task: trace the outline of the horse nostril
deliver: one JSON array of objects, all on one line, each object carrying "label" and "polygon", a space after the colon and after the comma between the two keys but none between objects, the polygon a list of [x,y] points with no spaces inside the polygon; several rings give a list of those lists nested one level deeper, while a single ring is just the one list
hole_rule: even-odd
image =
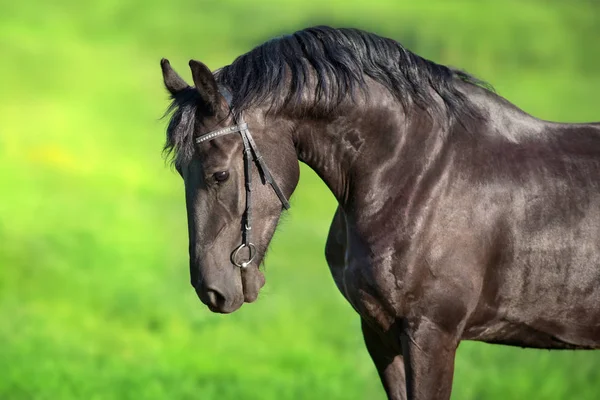
[{"label": "horse nostril", "polygon": [[207,298],[209,305],[215,308],[220,308],[226,303],[226,299],[225,298],[219,291],[212,289],[208,289],[206,293]]}]

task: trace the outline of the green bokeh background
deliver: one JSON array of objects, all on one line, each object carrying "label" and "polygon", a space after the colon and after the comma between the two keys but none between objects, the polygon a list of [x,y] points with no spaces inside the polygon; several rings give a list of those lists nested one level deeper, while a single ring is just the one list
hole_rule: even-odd
[{"label": "green bokeh background", "polygon": [[[445,1],[356,1],[352,0],[170,1],[16,1],[2,0],[0,7],[0,399],[384,399],[384,394],[363,344],[357,317],[335,288],[323,257],[324,242],[336,202],[310,169],[303,167],[301,182],[292,200],[293,207],[277,231],[267,261],[267,283],[258,302],[227,316],[210,314],[188,284],[187,235],[181,179],[160,158],[166,121],[159,119],[168,104],[158,64],[164,56],[188,79],[187,61],[194,57],[216,69],[269,38],[315,24],[360,27],[395,39],[426,58],[465,69],[491,83],[500,94],[540,118],[564,121],[600,120],[600,7],[597,1]],[[458,351],[453,399],[600,399],[600,352],[537,351],[464,342]]]}]

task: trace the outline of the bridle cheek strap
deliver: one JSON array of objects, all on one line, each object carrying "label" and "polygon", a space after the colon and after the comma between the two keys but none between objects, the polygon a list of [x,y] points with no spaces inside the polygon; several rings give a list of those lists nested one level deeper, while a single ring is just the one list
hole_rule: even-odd
[{"label": "bridle cheek strap", "polygon": [[[233,126],[213,131],[196,138],[196,143],[200,143],[213,140],[221,136],[227,135],[239,132],[243,142],[244,169],[246,198],[246,205],[242,225],[242,243],[231,253],[231,260],[233,264],[241,268],[245,268],[252,262],[256,255],[256,246],[251,242],[252,202],[252,162],[254,159],[264,184],[269,184],[273,189],[281,202],[284,209],[290,209],[290,204],[279,186],[273,178],[262,156],[259,151],[246,123],[240,118],[241,123]],[[240,261],[241,253],[244,248],[248,248],[249,253],[246,261]]]}]

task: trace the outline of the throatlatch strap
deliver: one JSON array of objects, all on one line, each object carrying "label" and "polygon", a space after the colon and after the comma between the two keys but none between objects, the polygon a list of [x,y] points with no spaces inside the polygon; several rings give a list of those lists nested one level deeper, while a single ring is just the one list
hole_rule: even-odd
[{"label": "throatlatch strap", "polygon": [[260,173],[264,181],[264,183],[268,183],[274,190],[276,194],[280,200],[283,206],[286,210],[290,208],[290,205],[288,201],[280,188],[273,178],[268,168],[265,163],[263,158],[259,151],[257,146],[253,139],[253,138],[248,129],[245,129],[242,133],[243,137],[245,135],[254,154],[254,159],[258,165],[257,165]]}]

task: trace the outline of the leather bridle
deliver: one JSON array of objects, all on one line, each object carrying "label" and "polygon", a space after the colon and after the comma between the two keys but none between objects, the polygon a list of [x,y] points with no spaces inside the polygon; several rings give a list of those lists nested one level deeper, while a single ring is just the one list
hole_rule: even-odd
[{"label": "leather bridle", "polygon": [[[240,115],[239,122],[234,118],[235,125],[204,134],[196,138],[195,142],[199,144],[206,141],[210,141],[222,136],[237,133],[239,132],[243,143],[245,185],[246,191],[246,205],[242,223],[242,242],[239,246],[235,248],[231,254],[231,262],[238,267],[244,269],[252,262],[256,255],[256,247],[251,241],[251,221],[252,161],[255,162],[260,174],[263,184],[270,184],[286,211],[291,206],[279,186],[274,180],[262,157],[250,132],[248,126]],[[230,107],[231,95],[226,89],[221,87],[220,91]],[[245,261],[239,260],[240,253],[244,248],[248,248],[249,252],[249,258]]]}]

